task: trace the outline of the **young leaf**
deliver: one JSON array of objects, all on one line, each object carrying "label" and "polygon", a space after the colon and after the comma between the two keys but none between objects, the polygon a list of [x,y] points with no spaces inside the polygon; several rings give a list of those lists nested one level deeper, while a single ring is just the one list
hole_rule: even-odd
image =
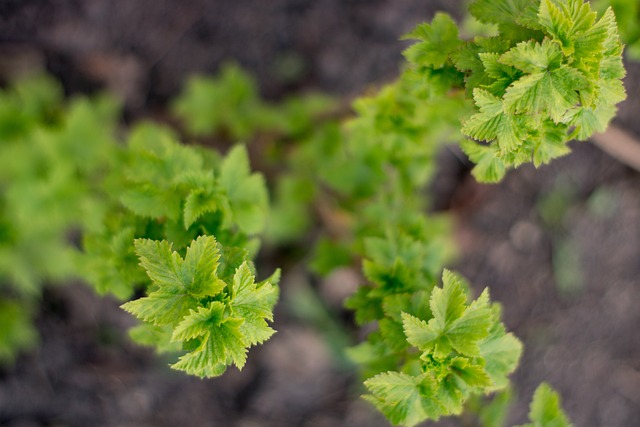
[{"label": "young leaf", "polygon": [[461,131],[466,135],[480,141],[490,141],[496,139],[502,153],[507,153],[512,151],[518,147],[523,141],[526,136],[526,126],[525,121],[521,117],[505,112],[503,100],[482,89],[474,89],[474,99],[480,111],[464,123]]},{"label": "young leaf", "polygon": [[364,398],[372,403],[395,425],[413,426],[426,419],[438,419],[443,412],[443,408],[433,399],[434,387],[433,381],[427,376],[414,377],[403,373],[387,372],[378,375],[365,381],[365,385],[371,394],[365,395]]},{"label": "young leaf", "polygon": [[571,424],[561,407],[559,395],[546,383],[542,383],[536,390],[530,407],[529,418],[531,423],[519,427],[571,427]]},{"label": "young leaf", "polygon": [[233,214],[233,218],[240,230],[248,234],[254,234],[260,232],[265,226],[268,207],[268,198],[264,178],[258,174],[251,174],[247,151],[243,146],[237,145],[227,155],[222,164],[219,179],[220,184],[227,194]]},{"label": "young leaf", "polygon": [[449,15],[438,12],[435,16],[431,24],[422,24],[417,26],[414,30],[403,37],[403,39],[413,39],[421,41],[405,50],[404,55],[410,63],[420,66],[426,66],[438,69],[444,67],[449,59],[449,55],[462,43],[458,38],[458,29],[456,24]]},{"label": "young leaf", "polygon": [[460,354],[473,357],[481,355],[477,343],[488,335],[488,330],[491,324],[492,314],[488,306],[488,294],[486,290],[477,300],[468,305],[466,303],[466,293],[462,286],[460,278],[446,270],[443,276],[443,288],[434,288],[431,298],[430,305],[434,317],[426,323],[408,314],[403,314],[403,326],[409,342],[416,346],[423,352],[432,352],[437,357],[447,357],[453,349]]},{"label": "young leaf", "polygon": [[484,369],[491,380],[491,386],[488,390],[497,390],[502,389],[509,384],[508,375],[514,371],[518,364],[522,353],[522,344],[512,333],[506,333],[504,326],[498,320],[500,317],[500,310],[498,304],[492,307],[495,321],[490,330],[487,338],[480,342],[479,347],[481,356],[485,361]]},{"label": "young leaf", "polygon": [[155,241],[147,239],[139,239],[135,241],[136,251],[140,258],[141,264],[156,287],[148,296],[127,303],[122,306],[125,310],[139,318],[159,326],[175,324],[187,313],[189,309],[197,306],[198,298],[205,296],[213,296],[221,291],[227,285],[215,276],[218,265],[219,253],[215,238],[208,236],[200,236],[187,250],[187,254],[184,261],[177,252],[172,252],[169,243],[165,241]]},{"label": "young leaf", "polygon": [[246,338],[248,343],[252,345],[261,343],[269,338],[275,331],[267,325],[266,320],[273,320],[273,315],[272,310],[278,296],[278,291],[276,287],[279,275],[278,271],[269,279],[259,285],[255,283],[255,277],[251,272],[247,263],[245,261],[236,271],[231,289],[231,299],[230,306],[232,314],[245,320],[239,329]]},{"label": "young leaf", "polygon": [[220,375],[224,371],[223,367],[231,361],[240,369],[244,366],[246,359],[245,337],[240,330],[243,319],[224,317],[224,304],[217,302],[213,302],[207,307],[199,307],[197,311],[192,310],[175,329],[172,340],[179,341],[186,341],[199,338],[201,342],[196,349],[182,356],[177,363],[173,364],[172,368],[201,377],[208,377]]}]

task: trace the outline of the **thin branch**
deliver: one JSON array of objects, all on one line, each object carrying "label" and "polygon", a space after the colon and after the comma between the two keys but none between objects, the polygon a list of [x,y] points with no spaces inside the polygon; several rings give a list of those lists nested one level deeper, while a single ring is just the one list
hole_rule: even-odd
[{"label": "thin branch", "polygon": [[632,135],[615,126],[610,125],[607,130],[603,133],[594,134],[590,139],[595,145],[613,157],[635,170],[640,171],[640,141]]}]

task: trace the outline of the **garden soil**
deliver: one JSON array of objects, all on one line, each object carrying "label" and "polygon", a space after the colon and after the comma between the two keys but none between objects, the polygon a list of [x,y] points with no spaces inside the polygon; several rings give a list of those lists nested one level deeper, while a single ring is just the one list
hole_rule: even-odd
[{"label": "garden soil", "polygon": [[[587,142],[573,144],[573,153],[539,169],[527,166],[509,173],[500,185],[480,185],[469,174],[469,165],[453,147],[440,153],[440,170],[432,186],[434,209],[452,213],[461,253],[454,266],[476,285],[476,293],[488,285],[493,298],[502,304],[505,323],[525,344],[521,365],[513,375],[516,397],[509,425],[525,422],[532,391],[545,380],[560,392],[566,410],[576,426],[639,427],[640,421],[640,175]],[[232,368],[220,379],[198,380],[166,368],[170,360],[129,342],[126,331],[134,322],[111,298],[100,298],[81,283],[52,286],[45,290],[37,322],[41,337],[41,347],[0,370],[0,425],[13,427],[54,426],[84,427],[209,426],[217,427],[386,426],[387,422],[359,397],[363,391],[356,375],[336,350],[337,342],[359,339],[338,300],[359,282],[359,271],[343,270],[324,280],[308,276],[298,258],[288,262],[281,254],[263,253],[259,270],[268,272],[275,260],[284,265],[282,300],[276,311],[275,336],[264,345],[253,349],[242,373]],[[416,0],[214,0],[176,0],[82,1],[6,0],[0,3],[0,71],[5,78],[41,66],[61,80],[68,95],[106,88],[122,96],[130,120],[159,113],[192,73],[214,73],[224,61],[235,60],[257,76],[263,94],[272,99],[311,88],[349,98],[397,77],[404,42],[397,39],[439,9],[460,16],[451,2]],[[327,334],[299,315],[300,294],[312,288],[345,333]],[[622,104],[616,124],[639,138],[640,66],[631,64],[626,82],[629,99]],[[447,419],[425,425],[474,426],[476,422],[471,417]]]}]

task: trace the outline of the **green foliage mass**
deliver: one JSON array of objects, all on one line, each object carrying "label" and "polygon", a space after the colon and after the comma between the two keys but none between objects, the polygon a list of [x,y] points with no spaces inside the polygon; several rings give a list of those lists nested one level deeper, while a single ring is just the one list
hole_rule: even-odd
[{"label": "green foliage mass", "polygon": [[234,146],[223,157],[213,150],[180,144],[171,130],[145,122],[135,127],[130,134],[127,143],[118,153],[118,165],[105,180],[108,204],[103,227],[95,232],[86,231],[83,242],[82,270],[86,279],[101,293],[110,293],[126,301],[137,291],[143,290],[147,296],[124,304],[123,308],[145,322],[131,331],[132,338],[141,343],[155,346],[160,352],[177,351],[184,353],[172,367],[201,377],[220,376],[231,363],[242,369],[248,347],[266,341],[274,331],[265,322],[272,319],[272,310],[278,295],[276,275],[267,281],[256,284],[252,260],[260,246],[258,235],[263,229],[268,212],[268,195],[262,175],[251,172],[246,148],[241,145]]},{"label": "green foliage mass", "polygon": [[[424,419],[459,413],[468,397],[502,389],[508,385],[507,375],[516,368],[522,344],[501,325],[499,306],[490,303],[486,292],[477,301],[467,302],[469,291],[457,276],[445,272],[443,289],[435,287],[436,279],[452,255],[448,218],[426,214],[425,188],[434,171],[436,153],[447,142],[458,142],[476,165],[473,173],[480,181],[497,182],[511,168],[530,161],[538,166],[568,152],[566,144],[570,139],[584,139],[605,127],[625,93],[620,80],[624,75],[620,57],[622,50],[611,10],[599,18],[584,1],[508,0],[493,2],[474,1],[469,9],[479,21],[495,26],[496,34],[467,41],[460,39],[456,23],[445,14],[437,14],[431,24],[421,24],[404,38],[418,40],[404,52],[408,62],[399,80],[353,102],[354,115],[343,122],[323,119],[296,136],[284,165],[285,173],[276,184],[274,215],[268,222],[267,235],[276,241],[296,241],[317,221],[328,232],[318,240],[311,266],[322,275],[361,259],[365,283],[345,304],[354,311],[358,323],[375,325],[365,341],[348,352],[362,368],[369,399],[394,423],[412,425]],[[270,130],[254,113],[245,115],[251,129],[271,131],[275,151],[293,134],[274,125]],[[187,89],[176,105],[196,105],[194,91]],[[225,75],[209,82],[209,87],[225,86]],[[253,112],[263,103],[252,95]],[[177,111],[190,129],[189,115]],[[209,131],[225,134],[224,126]],[[223,96],[218,107],[227,110]],[[245,79],[245,87],[256,86]]]},{"label": "green foliage mass", "polygon": [[95,229],[99,227],[105,206],[98,183],[102,179],[111,159],[112,141],[117,105],[110,97],[77,98],[64,107],[60,86],[49,77],[35,76],[21,81],[0,92],[0,307],[0,331],[0,361],[12,361],[18,351],[31,347],[36,341],[37,334],[31,323],[43,284],[61,281],[75,276],[78,253],[73,244],[71,237],[81,229]]},{"label": "green foliage mass", "polygon": [[170,130],[148,123],[139,125],[131,133],[126,148],[120,151],[120,163],[107,179],[111,205],[107,213],[104,227],[99,232],[86,234],[84,240],[86,252],[84,271],[89,282],[94,284],[100,293],[111,293],[122,299],[128,299],[138,286],[143,288],[149,283],[138,266],[133,247],[133,240],[137,238],[165,239],[173,244],[174,249],[183,252],[193,239],[201,235],[214,235],[222,245],[250,257],[256,254],[260,242],[253,236],[263,229],[268,208],[268,197],[262,176],[250,172],[246,148],[236,145],[223,159],[215,152],[180,144]]},{"label": "green foliage mass", "polygon": [[293,97],[278,104],[270,104],[260,98],[256,83],[251,76],[234,64],[228,64],[223,66],[219,76],[214,79],[208,77],[194,76],[188,81],[183,94],[172,103],[172,111],[181,120],[189,134],[193,136],[202,136],[224,134],[234,140],[245,140],[261,132],[275,132],[295,136],[306,133],[313,124],[313,117],[331,108],[333,101],[328,97],[316,94]]},{"label": "green foliage mass", "polygon": [[[131,298],[135,292],[148,292],[148,296],[125,305],[131,312],[149,322],[133,330],[132,336],[140,342],[157,346],[160,351],[189,349],[174,367],[202,376],[217,375],[225,370],[228,354],[240,368],[248,346],[263,342],[273,332],[265,325],[277,297],[277,277],[255,285],[251,260],[261,245],[257,236],[264,228],[268,211],[268,196],[263,176],[251,172],[246,149],[240,145],[231,148],[225,156],[209,149],[181,145],[172,132],[158,125],[147,123],[136,126],[122,146],[115,137],[118,106],[111,98],[76,99],[65,105],[58,86],[48,78],[40,77],[21,82],[1,93],[0,134],[0,315],[0,358],[11,361],[17,352],[34,344],[36,335],[30,319],[43,285],[81,276],[100,293],[110,293],[124,300]],[[149,261],[151,251],[140,239],[157,240],[162,257],[170,246],[178,258],[185,256],[181,274],[182,286],[204,286],[198,290],[188,287],[188,295],[194,298],[181,303],[182,310],[168,310],[163,315],[176,316],[171,321],[144,314],[166,301],[156,297],[176,291],[178,285],[162,282],[139,265],[139,257]],[[204,351],[216,342],[204,333],[187,338],[172,337],[171,328],[179,328],[183,317],[188,318],[191,310],[202,315],[204,309],[212,310],[225,303],[224,325],[235,325],[228,341],[215,344],[235,349],[233,353]],[[206,288],[200,275],[215,273],[217,286],[228,280],[229,290]],[[142,261],[143,267],[160,265]],[[205,241],[202,236],[216,236]],[[161,292],[155,286],[165,286]]]},{"label": "green foliage mass", "polygon": [[521,343],[511,334],[506,333],[500,321],[500,307],[490,303],[486,289],[477,300],[469,302],[469,290],[460,277],[445,269],[442,288],[433,287],[414,294],[391,294],[384,297],[384,317],[378,321],[380,329],[378,336],[370,336],[368,341],[350,353],[359,361],[369,367],[368,374],[385,369],[393,369],[372,376],[364,382],[369,394],[364,397],[373,403],[392,423],[411,426],[427,419],[437,419],[442,416],[462,413],[464,402],[472,395],[480,395],[504,388],[508,383],[507,377],[517,366],[522,349]]},{"label": "green foliage mass", "polygon": [[233,253],[229,253],[211,236],[200,236],[188,247],[184,258],[172,251],[169,242],[140,239],[135,240],[136,252],[152,283],[147,296],[124,304],[123,308],[145,322],[133,334],[146,343],[154,342],[159,348],[168,349],[171,343],[176,343],[187,352],[171,367],[199,377],[220,376],[231,362],[241,369],[245,364],[247,347],[266,341],[275,332],[267,324],[267,320],[274,320],[272,311],[278,296],[278,272],[264,282],[256,283],[251,264]]},{"label": "green foliage mass", "polygon": [[626,97],[621,80],[625,73],[621,59],[622,49],[613,12],[610,8],[599,18],[583,0],[477,0],[470,4],[470,11],[480,22],[496,25],[497,34],[487,37],[476,37],[472,42],[459,40],[455,23],[445,14],[438,14],[431,24],[422,24],[406,37],[419,40],[404,53],[412,67],[409,71],[440,90],[462,88],[473,100],[475,113],[462,121],[462,133],[476,141],[466,140],[460,145],[476,166],[472,174],[482,182],[498,182],[508,169],[529,162],[537,166],[568,153],[567,142],[573,139],[584,140],[594,133],[603,131],[615,113],[615,105]]},{"label": "green foliage mass", "polygon": [[[536,167],[568,152],[567,142],[604,130],[624,96],[622,50],[612,9],[599,16],[583,0],[475,0],[468,7],[473,17],[496,30],[492,35],[462,41],[456,23],[446,14],[437,13],[432,22],[419,25],[404,38],[417,41],[403,52],[407,60],[400,79],[352,102],[352,112],[343,112],[336,101],[313,94],[272,103],[260,99],[255,82],[237,66],[226,66],[218,78],[194,77],[171,108],[190,136],[252,142],[266,171],[279,171],[271,184],[275,195],[271,208],[264,176],[251,171],[247,148],[238,144],[223,154],[202,146],[181,144],[173,131],[153,123],[136,124],[121,145],[115,137],[117,105],[108,98],[78,99],[64,106],[58,86],[43,78],[20,84],[0,93],[0,331],[0,358],[11,359],[17,350],[32,344],[36,337],[29,323],[30,309],[17,310],[24,300],[33,306],[43,282],[57,281],[79,273],[101,294],[110,293],[125,301],[123,308],[143,322],[131,331],[132,338],[161,352],[181,352],[172,367],[203,378],[221,375],[229,365],[243,368],[249,347],[266,341],[274,332],[269,325],[278,293],[278,274],[257,283],[253,264],[263,231],[271,243],[309,245],[305,232],[317,226],[311,268],[324,275],[343,265],[361,264],[364,284],[346,301],[358,324],[368,328],[367,340],[348,351],[361,368],[368,399],[394,424],[409,425],[462,412],[468,399],[505,389],[522,353],[522,344],[502,325],[500,305],[491,302],[486,289],[475,300],[465,280],[444,268],[454,254],[449,217],[428,213],[427,187],[435,171],[437,153],[447,143],[458,143],[476,165],[472,173],[482,182],[499,182],[508,169],[531,161]],[[530,416],[532,426],[569,426],[554,391],[542,384],[534,396]],[[614,6],[635,14],[629,3],[619,1]],[[68,236],[81,235],[80,251]]]},{"label": "green foliage mass", "polygon": [[610,7],[615,14],[620,34],[622,41],[625,45],[625,53],[628,58],[636,61],[640,60],[640,27],[638,23],[640,19],[640,2],[637,0],[592,0],[591,3],[595,9],[602,13]]}]

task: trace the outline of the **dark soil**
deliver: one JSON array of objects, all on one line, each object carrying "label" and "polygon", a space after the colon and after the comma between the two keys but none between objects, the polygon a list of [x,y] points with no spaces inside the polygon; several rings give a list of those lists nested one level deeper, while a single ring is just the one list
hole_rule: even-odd
[{"label": "dark soil", "polygon": [[[640,425],[640,226],[640,176],[588,143],[578,143],[570,155],[538,170],[526,166],[509,174],[499,186],[478,185],[468,174],[467,166],[448,150],[441,154],[442,170],[434,185],[436,207],[450,209],[456,217],[461,256],[455,266],[479,287],[489,285],[493,298],[503,304],[505,323],[526,343],[522,363],[513,377],[518,396],[510,422],[523,423],[533,391],[541,381],[548,381],[561,393],[566,410],[576,426],[630,427]],[[418,22],[429,19],[435,10],[455,11],[450,2],[415,0],[232,0],[130,0],[122,3],[105,0],[69,1],[13,0],[0,2],[0,70],[5,77],[41,65],[61,79],[68,94],[108,88],[124,96],[128,113],[135,117],[163,107],[165,101],[179,90],[187,74],[215,72],[221,63],[232,58],[257,75],[264,95],[274,98],[296,90],[316,89],[349,96],[396,76],[404,44],[397,39]],[[0,426],[38,426],[387,426],[387,422],[358,397],[361,390],[356,375],[336,357],[331,344],[337,342],[294,315],[297,293],[306,286],[318,286],[329,307],[341,314],[333,299],[336,283],[351,287],[357,283],[357,272],[344,271],[319,285],[296,265],[285,272],[275,328],[279,331],[267,344],[252,350],[248,364],[241,373],[232,369],[221,378],[203,381],[167,369],[167,360],[129,342],[125,331],[134,321],[111,299],[98,297],[80,283],[46,290],[37,322],[43,342],[37,351],[20,357],[16,365],[0,372]],[[640,124],[637,120],[640,67],[633,65],[626,83],[630,99],[621,106],[618,125],[640,136]],[[544,215],[545,200],[555,195],[561,214],[555,222]],[[281,72],[287,63],[299,68],[294,76]],[[460,425],[455,419],[442,421],[436,425]]]}]

